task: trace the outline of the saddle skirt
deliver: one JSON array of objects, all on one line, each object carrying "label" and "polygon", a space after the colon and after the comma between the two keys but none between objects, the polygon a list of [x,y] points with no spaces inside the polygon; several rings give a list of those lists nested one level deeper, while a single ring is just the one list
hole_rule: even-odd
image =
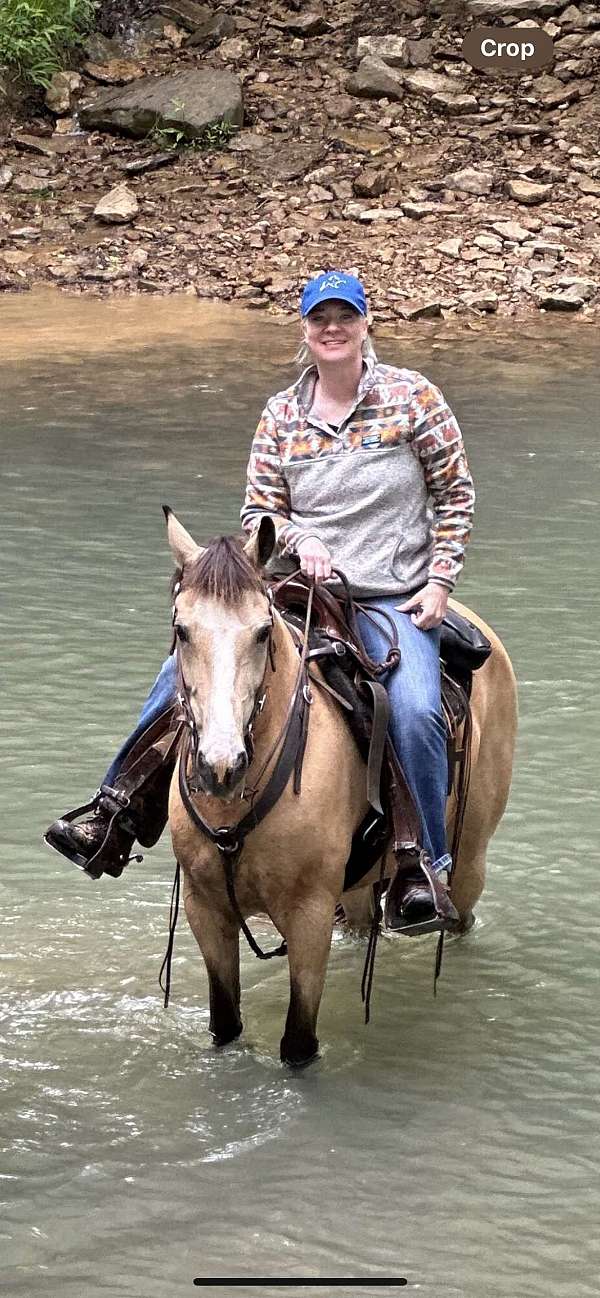
[{"label": "saddle skirt", "polygon": [[[313,608],[314,612],[309,640],[309,660],[318,664],[327,687],[340,704],[364,760],[371,769],[376,718],[373,703],[373,682],[381,665],[372,662],[367,656],[358,631],[355,602],[349,596],[345,601],[320,585],[314,591]],[[448,757],[448,796],[456,788],[460,792],[468,759],[468,736],[470,732],[470,697],[473,673],[489,658],[492,647],[486,636],[469,620],[454,610],[449,610],[442,624],[440,647],[442,683],[442,708],[446,725]],[[346,867],[345,888],[352,887],[376,862],[390,837],[391,825],[390,807],[386,804],[383,810],[369,812],[355,833],[350,857]],[[304,626],[309,585],[300,573],[283,585],[274,587],[274,603],[289,625],[300,631]],[[387,660],[389,671],[394,669],[394,649],[390,638],[391,649]],[[464,724],[463,747],[458,744]],[[372,806],[378,805],[371,792],[369,797]]]}]

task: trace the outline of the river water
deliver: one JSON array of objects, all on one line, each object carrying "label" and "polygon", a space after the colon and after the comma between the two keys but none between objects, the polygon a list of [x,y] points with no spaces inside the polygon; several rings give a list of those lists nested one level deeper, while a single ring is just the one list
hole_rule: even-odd
[{"label": "river water", "polygon": [[364,951],[360,942],[336,935],[320,1020],[322,1060],[301,1075],[280,1067],[277,1050],[288,998],[285,962],[261,964],[243,950],[244,1037],[222,1053],[210,1045],[205,970],[184,919],[177,936],[172,1005],[164,1012],[156,979],[165,945],[172,862],[167,840],[121,878],[93,883],[41,845],[41,832],[55,815],[89,796],[133,718],[169,644],[169,559],[160,504],[168,502],[200,540],[236,525],[250,438],[264,398],[287,381],[297,332],[287,324],[183,300],[102,302],[33,295],[3,300],[0,327],[3,629],[1,1079],[0,1249],[9,1293],[36,1298],[141,1295],[158,1298],[192,1294],[194,1277],[240,1277],[232,1296],[258,1292],[242,1281],[282,1277],[364,1277],[338,1292],[393,1294],[375,1280],[393,1276],[430,1298],[585,1298],[598,1293],[600,1250],[596,1228],[599,1149],[598,874],[599,667],[597,567],[600,386],[595,335],[570,322],[512,334],[490,327],[452,338],[444,328],[377,341],[380,358],[422,370],[442,386],[461,423],[478,489],[477,525],[459,596],[495,625],[509,649],[519,679],[521,722],[512,800],[490,852],[489,880],[471,936],[449,943],[438,997],[431,998],[433,939],[381,941],[370,1027],[362,1023],[359,989]]}]

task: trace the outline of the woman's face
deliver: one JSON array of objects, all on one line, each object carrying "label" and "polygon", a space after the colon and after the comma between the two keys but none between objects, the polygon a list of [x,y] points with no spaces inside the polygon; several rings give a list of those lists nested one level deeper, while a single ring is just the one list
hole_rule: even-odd
[{"label": "woman's face", "polygon": [[316,362],[346,361],[361,353],[362,343],[367,334],[367,321],[358,311],[349,304],[333,299],[316,306],[303,321],[304,337]]}]

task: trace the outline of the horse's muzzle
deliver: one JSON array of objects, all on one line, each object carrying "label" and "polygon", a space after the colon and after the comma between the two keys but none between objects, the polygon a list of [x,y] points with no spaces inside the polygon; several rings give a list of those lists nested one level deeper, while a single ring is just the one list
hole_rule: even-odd
[{"label": "horse's muzzle", "polygon": [[198,791],[202,791],[216,797],[227,798],[232,796],[245,775],[248,768],[248,756],[245,750],[241,750],[238,754],[233,764],[228,766],[224,763],[219,763],[214,766],[208,763],[201,752],[197,752],[195,764],[195,783]]}]

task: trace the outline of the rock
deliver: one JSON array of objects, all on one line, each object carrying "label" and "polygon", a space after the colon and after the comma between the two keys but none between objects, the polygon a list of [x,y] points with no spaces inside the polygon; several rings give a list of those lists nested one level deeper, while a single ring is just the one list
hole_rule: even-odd
[{"label": "rock", "polygon": [[391,139],[385,132],[366,128],[349,129],[343,128],[341,130],[337,130],[333,138],[352,150],[361,153],[376,156],[387,151],[391,148]]},{"label": "rock", "polygon": [[289,14],[282,22],[277,24],[295,36],[306,37],[324,34],[329,30],[329,24],[322,15],[315,12],[308,12],[304,14]]},{"label": "rock", "polygon": [[382,220],[391,221],[396,221],[404,217],[404,208],[373,208],[361,210],[358,215],[358,219],[366,223]]},{"label": "rock", "polygon": [[50,187],[49,183],[46,179],[26,173],[16,175],[13,181],[13,191],[24,194],[33,193],[38,193]]},{"label": "rock", "polygon": [[600,26],[600,15],[596,12],[587,12],[584,14],[576,5],[570,5],[563,11],[558,20],[562,31],[568,31],[572,30],[579,31]]},{"label": "rock", "polygon": [[38,227],[28,226],[22,226],[24,227],[12,228],[10,231],[10,237],[18,239],[35,240],[39,239],[41,231]]},{"label": "rock", "polygon": [[24,133],[16,132],[12,137],[12,142],[20,149],[50,158],[67,154],[78,144],[85,138],[81,135],[77,138],[67,138],[56,135],[49,137],[35,136]]},{"label": "rock", "polygon": [[498,125],[498,132],[512,137],[539,136],[550,136],[554,134],[554,128],[546,124],[540,123],[522,123],[511,121]]},{"label": "rock", "polygon": [[361,62],[356,72],[352,74],[346,83],[346,89],[348,93],[358,97],[373,98],[386,98],[396,100],[403,99],[403,83],[398,73],[382,60],[374,57],[365,57]]},{"label": "rock", "polygon": [[120,164],[120,169],[128,175],[138,175],[153,171],[168,165],[172,165],[179,157],[177,149],[169,149],[168,151],[151,155],[145,158],[137,159]]},{"label": "rock", "polygon": [[460,294],[460,300],[466,305],[472,308],[488,313],[494,313],[497,311],[499,299],[497,294],[490,290],[482,290],[481,289]]},{"label": "rock", "polygon": [[506,182],[505,189],[508,195],[516,201],[525,205],[538,205],[551,197],[553,191],[550,185],[537,183],[526,180],[510,179]]},{"label": "rock", "polygon": [[172,23],[167,22],[164,26],[163,34],[165,40],[173,49],[178,50],[182,47],[186,39],[186,35],[184,30]]},{"label": "rock", "polygon": [[570,162],[572,169],[596,176],[600,175],[600,159],[594,159],[579,157],[571,157]]},{"label": "rock", "polygon": [[8,166],[4,165],[0,165],[0,192],[6,190],[11,183],[14,177],[14,174]]},{"label": "rock", "polygon": [[0,252],[0,256],[6,265],[16,267],[27,265],[32,259],[34,254],[21,249],[5,250]]},{"label": "rock", "polygon": [[462,93],[461,83],[447,76],[425,69],[415,69],[417,70],[401,73],[401,82],[410,93],[421,95],[426,98],[431,98],[436,95],[445,95],[453,98]]},{"label": "rock", "polygon": [[318,184],[311,184],[308,189],[307,196],[309,202],[313,203],[330,202],[333,198],[333,193],[322,186]]},{"label": "rock", "polygon": [[408,50],[408,66],[416,68],[431,67],[433,52],[433,41],[427,38],[418,40],[408,40],[407,44]]},{"label": "rock", "polygon": [[102,65],[114,59],[122,58],[123,54],[122,48],[115,39],[110,39],[97,30],[85,38],[83,46],[87,60]]},{"label": "rock", "polygon": [[466,7],[469,15],[475,17],[504,18],[519,17],[523,16],[527,18],[538,17],[544,18],[552,17],[560,12],[564,4],[564,0],[466,0]]},{"label": "rock", "polygon": [[580,90],[577,83],[563,84],[558,78],[544,74],[534,80],[533,93],[538,101],[545,107],[550,108],[555,107],[562,103],[569,103],[580,97]]},{"label": "rock", "polygon": [[401,316],[406,320],[415,320],[440,317],[442,313],[442,308],[441,303],[437,300],[430,300],[428,301],[403,303],[399,309]]},{"label": "rock", "polygon": [[356,104],[351,96],[343,94],[335,94],[334,98],[327,101],[325,105],[325,111],[328,117],[334,120],[342,120],[354,116],[356,112]]},{"label": "rock", "polygon": [[167,77],[147,77],[122,90],[116,90],[103,95],[92,105],[82,109],[80,115],[82,123],[89,128],[123,133],[137,137],[145,137],[152,128],[177,127],[184,131],[186,138],[200,138],[208,126],[223,122],[241,125],[243,121],[242,91],[238,78],[229,72],[207,68],[194,69]]},{"label": "rock", "polygon": [[493,222],[490,227],[505,241],[521,243],[531,237],[529,230],[512,221],[504,221],[500,222]]},{"label": "rock", "polygon": [[446,240],[439,244],[435,245],[437,251],[442,253],[446,256],[456,260],[460,259],[461,251],[463,240],[459,237],[454,237]]},{"label": "rock", "polygon": [[269,136],[259,134],[250,130],[240,130],[228,144],[228,151],[234,153],[254,153],[272,145],[272,141]]},{"label": "rock", "polygon": [[573,290],[567,290],[563,292],[553,289],[546,288],[535,292],[535,298],[540,309],[562,311],[576,311],[582,308],[584,304],[584,299]]},{"label": "rock", "polygon": [[79,129],[76,120],[73,116],[66,116],[57,118],[52,139],[57,140],[59,136],[65,136],[70,137],[68,141],[69,145],[80,141],[84,138],[83,133]]},{"label": "rock", "polygon": [[107,223],[114,224],[125,224],[134,219],[139,210],[139,205],[136,197],[125,184],[119,184],[100,200],[94,209],[94,216]]},{"label": "rock", "polygon": [[411,219],[420,220],[432,215],[441,215],[451,213],[454,209],[440,204],[423,202],[403,201],[403,206],[404,214]]},{"label": "rock", "polygon": [[590,300],[600,293],[600,282],[587,278],[572,277],[564,276],[558,282],[558,287],[567,289],[586,301]]},{"label": "rock", "polygon": [[557,52],[569,54],[581,49],[585,38],[582,33],[572,33],[563,37],[558,41],[554,42],[554,47]]},{"label": "rock", "polygon": [[362,59],[368,56],[378,59],[393,67],[408,67],[408,42],[406,37],[393,35],[367,36],[359,37],[357,45],[357,58]]},{"label": "rock", "polygon": [[210,21],[213,16],[210,9],[206,6],[197,4],[192,0],[165,0],[165,3],[159,4],[159,13],[165,17],[188,31],[193,32]]},{"label": "rock", "polygon": [[210,19],[195,30],[188,37],[185,43],[187,48],[207,44],[214,44],[231,36],[236,32],[236,22],[231,16],[221,12],[217,12]]},{"label": "rock", "polygon": [[372,168],[365,168],[355,176],[353,183],[354,193],[361,197],[377,197],[386,191],[389,186],[389,179],[386,172]]},{"label": "rock", "polygon": [[589,176],[583,175],[579,175],[577,179],[577,185],[582,194],[589,195],[600,196],[600,179],[595,179]]},{"label": "rock", "polygon": [[439,92],[432,96],[431,104],[433,108],[445,113],[449,116],[456,116],[471,113],[477,110],[478,102],[474,95],[462,94],[454,95],[443,92]]},{"label": "rock", "polygon": [[231,62],[236,63],[243,60],[246,61],[250,58],[251,49],[249,41],[243,36],[233,37],[222,40],[218,48],[218,57],[225,62]]},{"label": "rock", "polygon": [[487,252],[498,252],[502,251],[502,240],[494,236],[478,235],[474,237],[474,242],[477,247]]},{"label": "rock", "polygon": [[267,151],[260,151],[254,155],[256,167],[271,180],[291,180],[298,177],[302,177],[316,165],[323,157],[325,150],[325,144],[316,145],[308,142],[292,140],[277,146],[273,150],[273,141],[270,141],[272,147]]},{"label": "rock", "polygon": [[102,84],[111,85],[117,85],[126,84],[145,75],[140,65],[130,60],[122,59],[114,59],[102,65],[91,62],[84,63],[84,72],[94,80]]},{"label": "rock", "polygon": [[490,193],[494,181],[490,174],[471,167],[468,167],[447,177],[444,182],[445,187],[449,189],[481,196]]},{"label": "rock", "polygon": [[69,113],[74,97],[83,85],[82,76],[76,72],[54,72],[49,86],[45,94],[45,103],[50,110],[57,115]]},{"label": "rock", "polygon": [[565,250],[564,245],[540,240],[527,245],[526,246],[531,258],[538,256],[546,258],[550,257],[559,260],[563,260]]}]

